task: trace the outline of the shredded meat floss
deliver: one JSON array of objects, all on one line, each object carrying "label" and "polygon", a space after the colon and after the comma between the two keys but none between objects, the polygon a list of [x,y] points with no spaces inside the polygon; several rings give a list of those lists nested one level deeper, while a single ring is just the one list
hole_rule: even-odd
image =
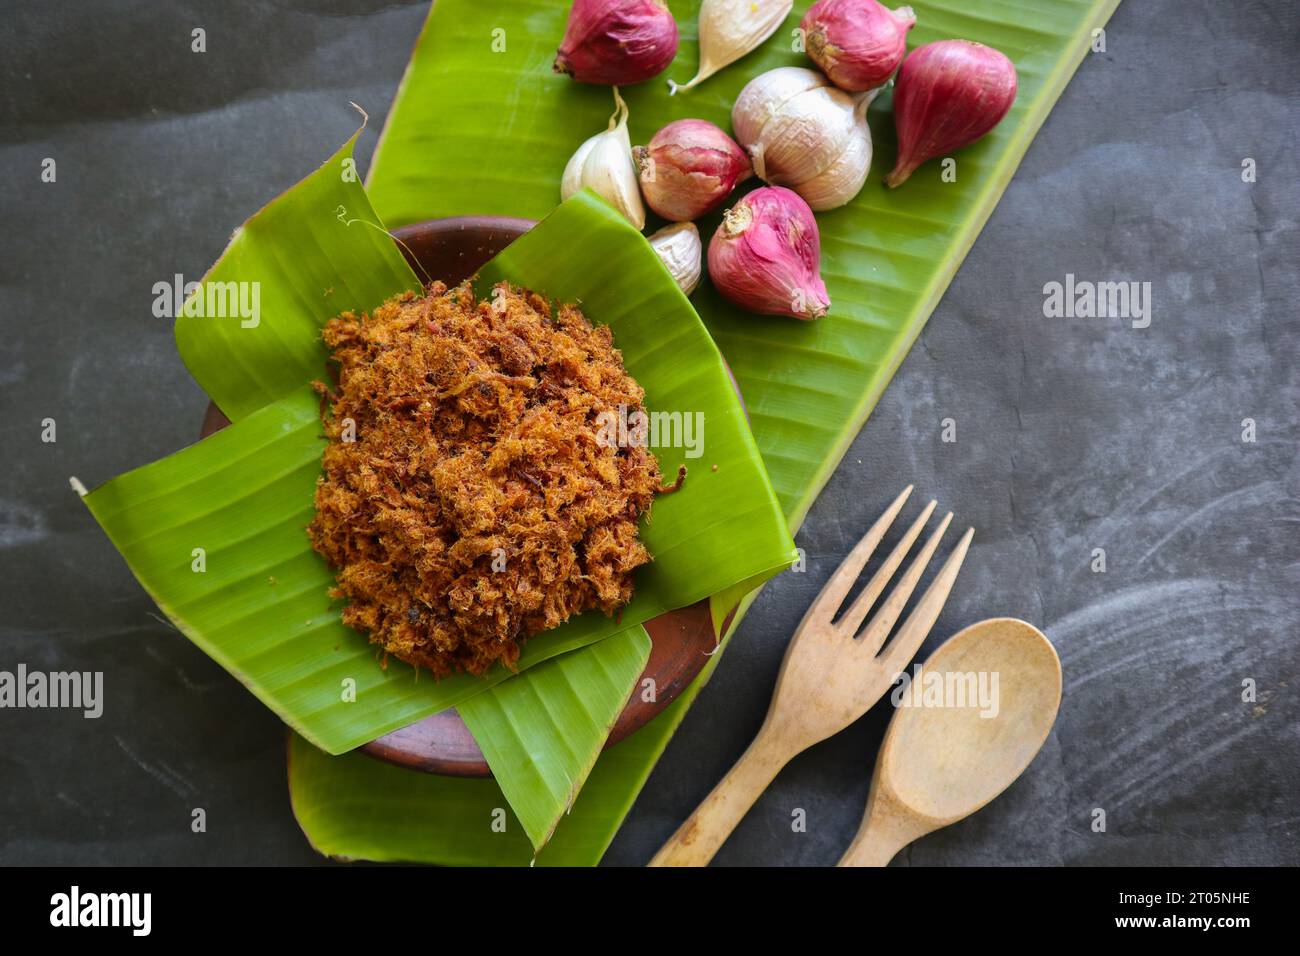
[{"label": "shredded meat floss", "polygon": [[323,419],[328,442],[316,491],[316,517],[308,529],[314,547],[337,571],[332,596],[347,600],[342,619],[395,657],[440,677],[462,670],[479,675],[498,662],[514,665],[523,641],[593,607],[612,617],[632,596],[632,572],[651,558],[638,536],[638,520],[662,485],[658,462],[644,446],[612,447],[599,441],[601,415],[640,411],[645,393],[626,371],[607,327],[592,327],[575,305],[560,305],[555,315],[543,296],[499,284],[492,299],[476,302],[470,287],[433,283],[422,296],[408,292],[359,317],[348,312],[328,322],[322,334],[338,367],[337,391],[316,383],[330,414]]}]

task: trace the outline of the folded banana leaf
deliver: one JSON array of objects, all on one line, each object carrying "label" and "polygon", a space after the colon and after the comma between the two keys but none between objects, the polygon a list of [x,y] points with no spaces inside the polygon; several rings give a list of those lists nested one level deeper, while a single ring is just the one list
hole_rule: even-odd
[{"label": "folded banana leaf", "polygon": [[263,208],[235,232],[225,251],[177,316],[174,331],[179,353],[196,381],[232,422],[325,375],[327,352],[319,332],[327,320],[349,310],[360,314],[401,291],[420,288],[421,283],[377,218],[356,173],[352,152],[360,129],[320,169]]},{"label": "folded banana leaf", "polygon": [[[445,707],[453,706],[512,675],[502,668],[481,677],[459,675],[435,682],[398,663],[383,669],[365,638],[343,624],[327,593],[333,582],[332,572],[310,547],[304,529],[314,514],[313,496],[323,448],[317,395],[301,387],[298,392],[258,410],[193,446],[121,476],[88,493],[83,499],[154,601],[176,626],[298,731],[331,752],[342,752]],[[598,614],[589,614],[527,642],[517,666],[522,669],[603,638],[620,626]]]},{"label": "folded banana leaf", "polygon": [[[877,157],[863,193],[840,210],[818,214],[831,313],[815,324],[752,316],[731,307],[703,284],[693,300],[737,377],[759,446],[791,528],[797,528],[927,319],[1013,174],[1026,148],[1119,0],[913,0],[918,20],[908,46],[959,36],[996,47],[1013,59],[1020,77],[1019,97],[1007,118],[982,141],[957,153],[957,181],[941,182],[938,162],[924,166],[903,186],[891,192],[880,183],[896,151],[888,95],[879,97],[869,116]],[[398,93],[369,173],[369,195],[389,226],[452,214],[544,215],[558,201],[560,173],[577,144],[604,127],[610,110],[608,89],[577,84],[548,72],[568,14],[565,2],[436,0]],[[296,761],[289,782],[300,821],[315,846],[337,856],[445,862],[505,862],[497,846],[462,842],[459,836],[382,804],[390,784],[399,801],[418,788],[422,802],[454,804],[473,817],[480,795],[456,780],[395,779],[387,770],[320,757]],[[659,719],[601,756],[571,817],[564,819],[539,859],[595,860],[604,848],[704,679],[699,680]],[[801,0],[781,28],[762,47],[690,91],[669,97],[661,78],[621,90],[629,105],[632,141],[643,144],[663,124],[682,117],[705,118],[729,130],[730,105],[747,80],[776,66],[809,65],[790,40],[810,0]],[[694,74],[698,58],[697,0],[675,0],[671,5],[682,35],[678,56],[664,76],[682,80]],[[301,794],[338,791],[302,812]],[[699,224],[706,243],[716,224],[716,216]],[[368,817],[353,817],[354,806],[371,807]]]},{"label": "folded banana leaf", "polygon": [[[355,753],[331,758],[296,735],[289,735],[288,781],[293,812],[309,842],[319,853],[338,859],[482,866],[528,865],[553,866],[593,866],[599,862],[660,755],[716,667],[721,654],[713,654],[697,679],[652,722],[601,754],[571,810],[560,821],[548,843],[534,857],[518,823],[511,818],[503,833],[482,825],[507,804],[495,779],[451,778],[402,770]],[[723,642],[723,648],[735,632],[734,624]],[[753,597],[741,604],[741,616]]]},{"label": "folded banana leaf", "polygon": [[539,849],[550,837],[563,813],[572,806],[649,657],[651,641],[644,628],[638,627],[599,642],[582,651],[565,654],[538,666],[518,678],[505,681],[461,704],[458,710],[480,747],[496,781],[533,846]]},{"label": "folded banana leaf", "polygon": [[[340,753],[481,692],[512,673],[501,668],[482,678],[461,676],[435,682],[398,663],[384,669],[363,636],[343,627],[326,593],[332,577],[306,538],[321,450],[318,403],[305,384],[326,374],[318,327],[341,308],[366,309],[413,282],[349,171],[351,140],[327,163],[248,222],[193,296],[224,307],[190,310],[177,320],[177,341],[194,376],[235,420],[231,426],[190,448],[106,483],[83,499],[143,585],[177,627],[238,678],[299,733],[326,751]],[[645,388],[650,409],[700,417],[705,429],[700,459],[692,446],[655,448],[666,475],[685,462],[694,466],[680,492],[659,498],[641,534],[655,560],[638,572],[636,594],[617,621],[590,612],[528,642],[518,665],[521,670],[737,584],[763,580],[792,563],[794,548],[718,350],[661,262],[639,233],[594,194],[578,194],[535,228],[491,273],[567,301],[581,300],[591,321],[610,325],[629,369]],[[262,307],[256,316],[229,307],[228,289],[242,289],[255,282]],[[626,692],[607,685],[603,707]]]},{"label": "folded banana leaf", "polygon": [[[321,854],[339,859],[483,866],[592,866],[599,862],[658,757],[718,659],[716,654],[696,681],[648,725],[602,753],[568,813],[561,818],[549,842],[536,853],[509,805],[496,778],[452,778],[409,771],[379,762],[359,753],[330,757],[295,734],[289,734],[288,780],[293,812],[310,843]],[[505,827],[489,826],[505,816]]]}]

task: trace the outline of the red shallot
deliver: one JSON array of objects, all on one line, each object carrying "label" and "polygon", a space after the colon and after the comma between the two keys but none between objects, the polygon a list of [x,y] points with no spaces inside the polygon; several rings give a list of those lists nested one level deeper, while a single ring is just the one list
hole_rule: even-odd
[{"label": "red shallot", "polygon": [[658,131],[645,147],[635,147],[634,154],[638,165],[641,188],[647,203],[657,214],[670,221],[683,222],[696,219],[719,207],[738,183],[753,174],[749,158],[734,140],[713,123],[698,119],[681,119],[668,124]]},{"label": "red shallot", "polygon": [[920,164],[974,142],[998,124],[1010,109],[1017,92],[1016,68],[1004,54],[992,48],[967,40],[942,40],[922,46],[911,53],[904,62],[895,81],[893,106],[898,142],[897,164],[884,181],[892,188],[902,184]]},{"label": "red shallot", "polygon": [[676,55],[678,44],[678,30],[675,20],[663,0],[574,0],[565,33],[554,63],[555,72],[568,74],[583,83],[618,85],[634,84],[651,78],[666,69]]},{"label": "red shallot", "polygon": [[796,193],[783,187],[763,187],[750,192],[724,214],[723,221],[711,240],[708,251],[709,276],[721,295],[743,308],[762,314],[786,315],[805,320],[815,319],[827,313],[831,302],[820,274],[820,240],[817,224],[807,203]]},{"label": "red shallot", "polygon": [[875,0],[819,0],[807,12],[801,22],[807,54],[835,85],[848,92],[861,92],[883,86],[893,75],[905,57],[907,32],[917,23],[912,7],[903,6],[891,11]]}]

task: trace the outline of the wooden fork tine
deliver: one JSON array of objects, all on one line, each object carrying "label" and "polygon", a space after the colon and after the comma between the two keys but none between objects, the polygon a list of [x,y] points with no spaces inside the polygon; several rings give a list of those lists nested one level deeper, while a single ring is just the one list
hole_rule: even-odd
[{"label": "wooden fork tine", "polygon": [[855,634],[869,611],[904,559],[935,509],[937,503],[932,499],[902,538],[889,556],[873,576],[845,614],[834,626],[851,636]]},{"label": "wooden fork tine", "polygon": [[860,641],[864,653],[874,655],[884,643],[933,555],[952,518],[949,511],[883,604],[863,630]]},{"label": "wooden fork tine", "polygon": [[933,626],[951,590],[973,537],[974,529],[969,527],[890,644],[880,664],[892,675],[901,672],[915,655]]},{"label": "wooden fork tine", "polygon": [[836,570],[813,603],[805,617],[806,622],[824,617],[828,622],[837,611],[863,568],[913,489],[909,484],[896,498],[856,545]]}]

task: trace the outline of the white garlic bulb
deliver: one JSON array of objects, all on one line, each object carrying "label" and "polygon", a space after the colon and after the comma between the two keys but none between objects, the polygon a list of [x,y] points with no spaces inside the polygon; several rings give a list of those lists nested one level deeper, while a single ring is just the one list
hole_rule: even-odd
[{"label": "white garlic bulb", "polygon": [[878,90],[852,94],[836,88],[820,72],[796,67],[781,67],[760,75],[744,87],[732,108],[732,126],[738,142],[749,152],[756,173],[769,184],[785,186],[795,191],[815,210],[833,209],[850,201],[864,185],[872,157],[872,142],[865,112]]},{"label": "white garlic bulb", "polygon": [[670,94],[692,88],[715,73],[749,53],[772,35],[791,12],[794,0],[703,0],[699,14],[699,41],[700,61],[697,73],[689,82],[681,85],[669,79]]},{"label": "white garlic bulb", "polygon": [[566,165],[561,184],[561,199],[566,200],[583,188],[589,187],[613,206],[639,230],[645,226],[645,214],[627,126],[628,109],[618,90],[613,87],[616,109],[609,121],[607,130],[592,136],[579,146]]},{"label": "white garlic bulb", "polygon": [[690,222],[671,223],[648,237],[648,242],[664,262],[666,267],[685,295],[689,296],[697,286],[701,277],[702,243],[696,226]]}]

